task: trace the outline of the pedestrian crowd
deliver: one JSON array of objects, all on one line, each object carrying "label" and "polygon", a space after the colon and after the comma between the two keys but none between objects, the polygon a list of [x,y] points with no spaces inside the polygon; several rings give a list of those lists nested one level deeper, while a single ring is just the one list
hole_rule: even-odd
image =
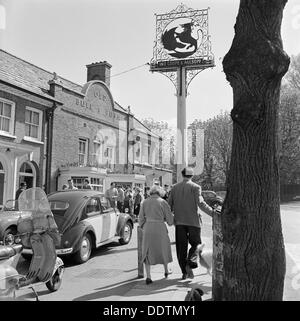
[{"label": "pedestrian crowd", "polygon": [[149,196],[148,188],[145,188],[145,192],[143,196],[142,191],[139,187],[124,186],[120,185],[116,186],[116,183],[112,182],[110,188],[105,192],[105,196],[109,203],[111,207],[117,207],[120,212],[124,213],[128,213],[132,217],[134,221],[137,221],[140,210],[141,205],[144,200]]}]

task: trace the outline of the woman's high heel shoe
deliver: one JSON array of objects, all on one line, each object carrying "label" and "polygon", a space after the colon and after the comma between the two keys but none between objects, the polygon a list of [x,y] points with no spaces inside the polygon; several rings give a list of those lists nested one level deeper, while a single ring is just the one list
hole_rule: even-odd
[{"label": "woman's high heel shoe", "polygon": [[146,283],[147,285],[153,283],[153,282],[150,278],[146,278]]},{"label": "woman's high heel shoe", "polygon": [[165,278],[169,277],[167,276],[173,273],[172,269],[171,271],[170,269],[167,273],[166,271],[164,275],[165,277]]}]

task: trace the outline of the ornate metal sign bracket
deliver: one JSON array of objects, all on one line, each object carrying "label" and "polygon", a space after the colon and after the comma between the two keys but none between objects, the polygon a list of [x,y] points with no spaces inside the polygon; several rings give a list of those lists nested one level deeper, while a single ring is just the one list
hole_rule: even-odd
[{"label": "ornate metal sign bracket", "polygon": [[195,10],[184,5],[180,4],[176,9],[164,14],[156,14],[156,37],[153,49],[153,57],[150,63],[150,72],[159,72],[170,79],[176,88],[177,102],[177,127],[181,133],[180,141],[177,141],[178,145],[178,155],[177,159],[180,159],[182,167],[187,165],[187,144],[185,134],[183,134],[186,130],[186,104],[187,88],[196,75],[205,69],[215,67],[214,56],[211,51],[211,44],[208,27],[208,12],[209,8],[200,10]]}]

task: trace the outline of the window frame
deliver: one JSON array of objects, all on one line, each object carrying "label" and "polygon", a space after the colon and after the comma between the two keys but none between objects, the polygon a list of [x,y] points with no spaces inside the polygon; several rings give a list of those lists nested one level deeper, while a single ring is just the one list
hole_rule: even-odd
[{"label": "window frame", "polygon": [[[142,143],[143,142],[139,141],[135,143],[134,148],[134,163],[138,163],[141,164],[142,162],[142,154],[143,150]],[[138,150],[139,150],[139,156],[136,155]]]},{"label": "window frame", "polygon": [[[15,109],[16,105],[15,102],[8,100],[4,98],[0,97],[0,102],[2,102],[4,104],[10,104],[11,106],[11,114],[9,126],[9,130],[8,132],[0,129],[0,135],[5,136],[12,136],[14,135],[15,115]],[[0,116],[3,117],[3,115]]]},{"label": "window frame", "polygon": [[[33,112],[38,113],[39,117],[38,132],[38,136],[37,138],[35,137],[24,135],[24,139],[30,141],[34,141],[41,142],[42,140],[42,133],[43,115],[43,111],[36,108],[30,107],[31,106],[26,106],[25,109],[25,115],[27,110],[31,112]],[[35,124],[29,123],[26,122],[26,115],[25,117],[24,123],[25,129],[25,133],[26,133],[26,125],[33,126],[35,126]]]},{"label": "window frame", "polygon": [[[88,138],[83,137],[79,137],[78,140],[78,165],[84,167],[87,165],[88,161],[88,146],[89,142]],[[85,154],[80,154],[80,141],[85,142]],[[84,162],[83,165],[80,161],[80,155],[84,155]]]},{"label": "window frame", "polygon": [[[116,150],[115,146],[111,145],[106,145],[104,149],[103,154],[105,160],[105,164],[108,168],[113,169],[114,169],[115,164]],[[107,150],[111,150],[111,157],[109,157],[109,153],[108,152],[106,157],[106,152]]]},{"label": "window frame", "polygon": [[[96,167],[102,165],[103,161],[103,155],[104,157],[103,149],[103,145],[100,141],[96,140],[93,140],[93,153],[91,154],[92,158],[92,164],[96,166]],[[99,148],[99,152],[97,153],[95,150],[95,144],[99,145],[98,148]],[[99,163],[97,160],[98,156],[100,158]]]},{"label": "window frame", "polygon": [[[84,220],[88,218],[96,216],[100,216],[102,213],[102,207],[101,203],[100,198],[96,196],[92,196],[91,198],[90,196],[86,203],[83,209],[83,214],[81,218],[81,220]],[[99,210],[97,211],[86,212],[90,201],[93,201],[91,200],[96,200],[98,204],[99,208]]]}]

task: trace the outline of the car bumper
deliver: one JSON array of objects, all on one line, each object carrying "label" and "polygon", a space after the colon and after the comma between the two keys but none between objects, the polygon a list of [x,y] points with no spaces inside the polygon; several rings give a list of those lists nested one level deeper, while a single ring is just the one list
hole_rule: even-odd
[{"label": "car bumper", "polygon": [[[72,253],[73,252],[73,248],[71,247],[72,248],[56,249],[56,254],[59,255],[67,255]],[[28,248],[22,250],[23,255],[24,254],[31,254],[32,256],[32,249],[26,249]]]}]

